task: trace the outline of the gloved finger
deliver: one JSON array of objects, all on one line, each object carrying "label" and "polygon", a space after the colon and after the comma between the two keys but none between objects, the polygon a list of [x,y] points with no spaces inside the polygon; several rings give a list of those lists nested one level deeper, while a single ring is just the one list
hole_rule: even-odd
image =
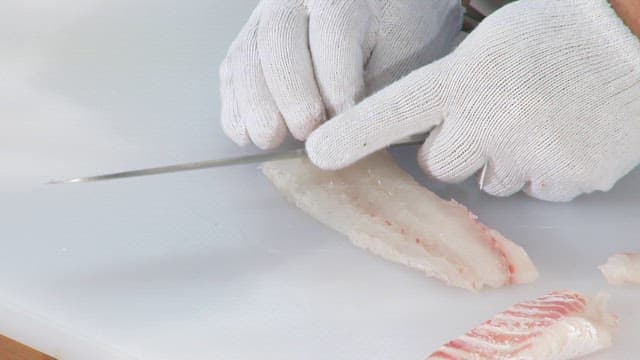
[{"label": "gloved finger", "polygon": [[497,160],[488,161],[487,170],[483,186],[483,191],[493,196],[504,197],[510,196],[522,190],[527,181],[517,165],[511,161],[503,159]]},{"label": "gloved finger", "polygon": [[257,147],[264,149],[270,149],[281,145],[287,135],[287,127],[265,81],[259,56],[257,38],[258,22],[256,17],[255,22],[252,18],[243,31],[242,35],[244,40],[239,46],[233,68],[236,90],[236,95],[240,108],[240,115],[250,138]]},{"label": "gloved finger", "polygon": [[283,116],[291,134],[297,139],[302,140],[306,139],[310,132],[326,119],[324,105],[316,84],[308,42],[308,15],[301,0],[273,0],[269,6],[265,6],[260,22],[258,34],[258,48],[265,78],[271,93]]},{"label": "gloved finger", "polygon": [[[612,189],[620,178],[619,173],[612,169],[613,166],[619,166],[620,162],[616,163],[609,162],[595,161],[588,170],[582,164],[586,162],[573,157],[570,159],[556,159],[554,162],[554,169],[548,171],[543,175],[538,175],[526,186],[524,190],[528,195],[538,199],[555,202],[568,202],[583,194],[588,194],[597,191],[607,192]],[[637,165],[634,163],[629,163],[628,168],[622,173],[626,174]],[[542,168],[539,164],[535,168]],[[582,154],[589,159],[587,154]]]},{"label": "gloved finger", "polygon": [[353,106],[364,97],[364,68],[365,58],[362,47],[366,46],[371,19],[363,14],[370,14],[368,3],[360,1],[348,0],[340,2],[323,1],[315,2],[312,11],[313,16],[309,20],[309,42],[317,83],[329,117],[334,116]]},{"label": "gloved finger", "polygon": [[542,200],[553,202],[569,202],[585,192],[589,192],[593,191],[584,189],[583,185],[573,181],[566,181],[537,179],[532,181],[524,188],[524,192],[530,196]]},{"label": "gloved finger", "polygon": [[597,184],[592,181],[590,176],[586,176],[590,170],[578,165],[586,163],[579,160],[575,157],[570,158],[560,158],[553,161],[552,165],[545,168],[540,165],[544,159],[538,156],[535,161],[531,162],[532,169],[545,169],[544,172],[537,170],[533,170],[530,177],[530,182],[525,186],[524,191],[529,196],[542,200],[554,202],[568,202],[583,194],[595,191],[605,183]]},{"label": "gloved finger", "polygon": [[474,129],[466,122],[454,120],[445,120],[442,126],[433,130],[425,143],[420,149],[418,153],[418,162],[424,171],[429,175],[444,182],[457,183],[467,179],[483,167],[486,162],[485,152],[480,141],[477,141],[474,135]]},{"label": "gloved finger", "polygon": [[245,146],[250,142],[246,127],[241,120],[239,106],[237,97],[236,97],[232,70],[229,57],[223,60],[219,70],[221,85],[220,91],[221,97],[221,120],[223,130],[228,137],[237,144],[241,146]]},{"label": "gloved finger", "polygon": [[306,144],[307,153],[311,161],[320,168],[331,170],[343,168],[370,154],[386,147],[398,140],[411,135],[426,132],[443,121],[442,107],[439,95],[443,90],[443,85],[439,78],[440,67],[427,67],[417,71],[370,97],[354,107],[324,124],[311,134]]}]

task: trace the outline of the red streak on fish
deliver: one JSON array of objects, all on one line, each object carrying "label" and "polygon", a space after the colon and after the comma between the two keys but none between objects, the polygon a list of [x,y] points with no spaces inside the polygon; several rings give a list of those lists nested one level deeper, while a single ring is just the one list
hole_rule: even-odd
[{"label": "red streak on fish", "polygon": [[570,313],[574,311],[580,311],[584,307],[580,306],[579,307],[566,304],[551,304],[545,305],[524,304],[515,305],[514,308],[529,309],[539,310],[549,312],[556,312],[565,315]]},{"label": "red streak on fish", "polygon": [[451,202],[462,207],[467,211],[470,218],[481,230],[489,239],[489,244],[494,251],[500,258],[507,273],[507,284],[515,284],[515,274],[516,270],[514,264],[511,262],[507,253],[502,247],[498,241],[491,234],[489,230],[485,225],[480,222],[478,217],[464,206],[460,204],[456,201],[452,199]]},{"label": "red streak on fish", "polygon": [[443,351],[438,351],[431,355],[431,358],[439,358],[449,360],[457,360],[456,357],[453,356]]},{"label": "red streak on fish", "polygon": [[567,308],[573,311],[581,311],[584,307],[585,304],[574,299],[567,299],[570,301],[561,302],[563,301],[545,301],[544,305],[553,306],[562,306]]},{"label": "red streak on fish", "polygon": [[555,312],[533,313],[525,311],[508,310],[503,312],[504,315],[506,315],[518,318],[529,319],[533,318],[534,319],[557,319],[562,318],[563,314]]},{"label": "red streak on fish", "polygon": [[496,350],[486,347],[477,346],[470,344],[466,341],[457,339],[445,344],[444,349],[449,348],[462,351],[464,352],[487,356],[490,357],[497,354]]},{"label": "red streak on fish", "polygon": [[480,339],[488,343],[503,344],[509,343],[514,344],[522,343],[541,334],[539,331],[535,332],[531,332],[527,334],[509,334],[499,333],[491,331],[482,331],[478,329],[475,329],[468,333],[467,332],[467,336]]},{"label": "red streak on fish", "polygon": [[[513,264],[511,263],[507,254],[495,238],[492,235],[491,240],[491,245],[494,250],[501,258],[505,266],[508,275],[508,279],[507,284],[514,284],[514,277],[515,269]],[[487,228],[483,226],[484,230]]]},{"label": "red streak on fish", "polygon": [[583,305],[587,305],[587,301],[585,298],[578,294],[572,293],[564,293],[554,292],[550,294],[539,298],[538,297],[537,301],[546,301],[546,299],[556,299],[559,297],[566,299],[571,299],[579,302]]}]

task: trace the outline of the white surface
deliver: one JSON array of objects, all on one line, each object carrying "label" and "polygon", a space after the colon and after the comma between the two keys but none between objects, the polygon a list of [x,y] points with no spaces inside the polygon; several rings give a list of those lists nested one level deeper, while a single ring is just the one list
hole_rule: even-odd
[{"label": "white surface", "polygon": [[[446,288],[411,271],[372,257],[351,246],[344,238],[290,207],[252,166],[96,184],[52,187],[41,184],[50,179],[225,156],[241,153],[223,137],[218,125],[217,66],[233,37],[254,5],[254,1],[189,1],[179,5],[171,1],[65,0],[56,2],[4,0],[0,8],[0,332],[37,347],[61,359],[247,359],[255,357],[285,359],[421,359],[445,342],[513,303],[556,289],[569,288],[592,293],[605,289],[613,294],[611,309],[622,316],[621,329],[614,348],[591,359],[636,359],[640,350],[635,335],[640,332],[639,289],[608,287],[596,268],[615,252],[638,249],[640,171],[635,171],[609,193],[584,197],[570,204],[547,204],[520,196],[504,200],[481,195],[472,185],[454,186],[426,183],[444,197],[453,197],[466,204],[485,221],[527,248],[543,274],[535,285],[477,294]],[[412,149],[397,155],[414,171]]]}]

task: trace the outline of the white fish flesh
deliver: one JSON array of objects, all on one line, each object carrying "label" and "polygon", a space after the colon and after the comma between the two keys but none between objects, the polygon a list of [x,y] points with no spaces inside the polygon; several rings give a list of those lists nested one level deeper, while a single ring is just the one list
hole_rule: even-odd
[{"label": "white fish flesh", "polygon": [[563,291],[552,293],[534,300],[520,303],[503,312],[457,339],[448,343],[426,359],[429,360],[565,360],[578,358],[611,346],[613,334],[618,324],[617,317],[605,311],[607,296],[603,295],[590,299],[576,292]]},{"label": "white fish flesh", "polygon": [[382,151],[344,170],[329,172],[318,169],[306,158],[270,162],[263,165],[263,172],[284,195],[301,209],[328,226],[348,236],[354,244],[386,259],[421,271],[450,285],[473,290],[485,287],[497,288],[508,285],[532,282],[538,275],[536,268],[523,249],[494,230],[483,225],[463,206],[454,201],[445,201],[419,184],[407,173],[399,168],[388,153]]},{"label": "white fish flesh", "polygon": [[600,266],[599,268],[609,283],[615,285],[621,285],[625,284],[640,285],[640,253],[626,253],[622,254],[618,254],[610,257],[605,265]]}]

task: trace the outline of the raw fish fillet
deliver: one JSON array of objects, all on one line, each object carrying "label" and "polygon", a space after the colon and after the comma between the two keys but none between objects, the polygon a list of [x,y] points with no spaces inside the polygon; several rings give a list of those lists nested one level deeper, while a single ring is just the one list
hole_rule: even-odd
[{"label": "raw fish fillet", "polygon": [[426,359],[429,360],[562,360],[573,359],[590,354],[610,346],[618,321],[616,316],[605,311],[607,296],[602,295],[590,300],[577,292],[555,292],[532,301],[520,303],[503,312],[457,339],[450,342]]},{"label": "raw fish fillet", "polygon": [[532,282],[539,274],[524,250],[497,232],[483,225],[463,206],[454,201],[445,201],[419,184],[407,173],[399,168],[388,153],[382,151],[346,169],[334,172],[321,171],[305,158],[270,162],[263,165],[263,172],[286,197],[300,208],[323,223],[348,236],[354,244],[388,260],[406,265],[439,279],[450,285],[473,290],[477,290],[486,286],[496,288],[508,285]]},{"label": "raw fish fillet", "polygon": [[626,253],[624,254],[618,254],[610,257],[605,265],[600,266],[599,268],[609,283],[616,285],[629,284],[640,285],[640,253]]}]

